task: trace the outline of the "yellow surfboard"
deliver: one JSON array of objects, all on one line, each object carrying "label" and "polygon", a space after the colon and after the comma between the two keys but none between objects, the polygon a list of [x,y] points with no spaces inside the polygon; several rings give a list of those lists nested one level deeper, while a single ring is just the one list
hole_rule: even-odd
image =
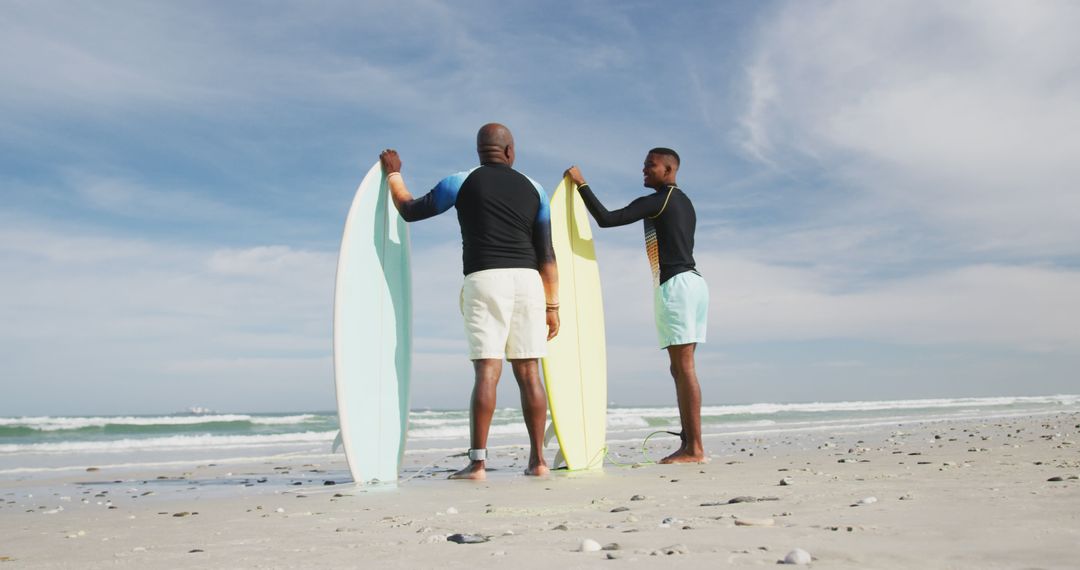
[{"label": "yellow surfboard", "polygon": [[550,206],[553,249],[557,259],[560,299],[560,330],[556,338],[548,343],[548,355],[542,362],[552,422],[565,462],[570,470],[602,468],[606,447],[607,377],[606,370],[606,344],[600,279],[588,213],[575,185],[567,176],[555,189]]}]

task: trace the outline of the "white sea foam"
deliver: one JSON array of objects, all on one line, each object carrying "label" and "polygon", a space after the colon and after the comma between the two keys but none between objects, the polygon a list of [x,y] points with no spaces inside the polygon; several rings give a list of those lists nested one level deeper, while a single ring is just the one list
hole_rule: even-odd
[{"label": "white sea foam", "polygon": [[0,445],[0,454],[33,453],[49,454],[98,452],[105,453],[116,452],[120,453],[136,451],[209,448],[220,449],[251,448],[287,444],[331,443],[337,431],[328,431],[316,432],[308,431],[304,432],[269,435],[233,435],[227,436],[205,435],[182,435],[148,438],[131,438],[100,441],[74,441]]},{"label": "white sea foam", "polygon": [[253,416],[249,421],[254,424],[259,425],[287,425],[298,424],[312,421],[317,419],[316,414],[303,414],[291,416]]},{"label": "white sea foam", "polygon": [[[881,401],[823,402],[786,404],[774,403],[765,403],[737,405],[702,406],[701,416],[748,415],[764,415],[788,412],[801,412],[812,413],[868,411],[976,407],[996,407],[1016,405],[1050,405],[1073,406],[1080,404],[1080,395],[1057,395],[1053,396],[929,399]],[[622,415],[637,416],[643,418],[677,416],[679,410],[675,407],[660,408],[656,407],[631,407],[609,409],[609,415]]]},{"label": "white sea foam", "polygon": [[463,417],[451,418],[422,417],[418,418],[410,414],[409,424],[411,428],[422,426],[428,426],[441,427],[449,425],[458,424],[467,426],[470,420],[467,416]]},{"label": "white sea foam", "polygon": [[[609,410],[607,420],[607,425],[609,429],[615,428],[650,427],[648,422],[641,414],[623,414],[613,410]],[[674,417],[677,417],[678,411],[673,407]]]},{"label": "white sea foam", "polygon": [[[467,422],[461,425],[447,425],[418,429],[410,427],[408,435],[409,439],[452,439],[467,438],[469,434],[469,426]],[[519,421],[507,424],[492,425],[489,431],[489,436],[514,436],[527,434],[527,430],[523,422]]]},{"label": "white sea foam", "polygon": [[297,424],[314,420],[317,416],[313,414],[306,414],[287,416],[254,416],[246,414],[218,414],[212,415],[146,416],[130,416],[70,417],[51,417],[47,416],[35,417],[0,418],[0,426],[9,427],[21,427],[44,431],[52,431],[71,430],[112,425],[145,426],[192,425],[228,422],[247,422],[268,425]]}]

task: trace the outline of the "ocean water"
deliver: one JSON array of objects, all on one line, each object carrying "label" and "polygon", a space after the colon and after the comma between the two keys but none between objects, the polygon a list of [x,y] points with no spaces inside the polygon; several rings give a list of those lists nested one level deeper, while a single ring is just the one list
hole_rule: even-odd
[{"label": "ocean water", "polygon": [[[135,469],[213,461],[217,463],[304,457],[327,459],[338,428],[335,412],[314,412],[267,414],[223,413],[201,410],[167,415],[138,416],[0,417],[0,479],[25,478],[95,467]],[[879,426],[958,419],[998,418],[1080,411],[1080,395],[799,403],[769,403],[703,406],[702,413],[703,432],[709,437],[806,431],[843,432]],[[467,410],[415,410],[411,412],[407,454],[462,451],[468,447],[469,426]],[[653,432],[679,429],[678,409],[673,406],[654,407],[611,407],[608,412],[608,442],[639,442]],[[489,439],[489,447],[525,444],[526,434],[519,409],[505,408],[496,411]]]}]

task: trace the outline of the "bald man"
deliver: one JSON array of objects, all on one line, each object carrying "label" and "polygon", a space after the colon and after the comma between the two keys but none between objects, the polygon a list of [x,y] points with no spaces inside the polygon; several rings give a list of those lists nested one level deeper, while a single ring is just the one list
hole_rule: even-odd
[{"label": "bald man", "polygon": [[609,212],[595,195],[577,167],[572,165],[565,173],[576,184],[587,208],[601,228],[620,226],[642,220],[644,224],[646,251],[653,274],[654,294],[654,314],[660,348],[667,350],[670,361],[670,371],[675,383],[682,428],[682,443],[679,450],[659,461],[663,463],[704,462],[705,458],[701,437],[700,416],[701,398],[694,357],[697,344],[705,342],[706,337],[709,291],[704,279],[697,270],[693,255],[696,214],[689,197],[677,186],[676,175],[680,165],[680,158],[674,150],[667,148],[653,148],[647,154],[643,167],[644,186],[654,190],[653,194],[638,198],[622,209]]},{"label": "bald man", "polygon": [[540,379],[538,359],[546,355],[546,342],[556,336],[559,328],[558,274],[552,247],[548,198],[540,185],[512,168],[515,158],[514,137],[505,126],[493,123],[482,126],[477,135],[477,151],[481,166],[443,178],[428,194],[414,200],[402,178],[399,154],[390,148],[379,154],[394,203],[404,219],[410,222],[429,218],[456,207],[462,237],[464,282],[461,294],[461,307],[475,379],[470,406],[470,464],[449,478],[479,480],[486,477],[487,439],[496,403],[496,387],[501,375],[503,358],[510,362],[520,391],[523,414],[530,441],[530,460],[525,475],[540,476],[549,473],[542,451],[547,406],[545,391]]}]

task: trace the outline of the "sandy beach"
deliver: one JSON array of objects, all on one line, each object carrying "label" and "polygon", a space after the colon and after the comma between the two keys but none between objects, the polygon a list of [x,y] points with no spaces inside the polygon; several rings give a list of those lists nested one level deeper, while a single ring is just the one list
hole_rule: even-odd
[{"label": "sandy beach", "polygon": [[[321,465],[299,458],[291,462],[193,465],[138,473],[91,470],[61,477],[5,480],[0,496],[0,559],[9,568],[306,568],[310,567],[421,568],[511,567],[520,568],[650,567],[660,563],[692,568],[774,565],[798,548],[811,555],[813,568],[1080,568],[1080,413],[1063,413],[987,420],[955,420],[882,426],[855,432],[793,431],[748,437],[718,436],[706,438],[709,464],[668,466],[643,463],[639,443],[613,445],[612,456],[622,465],[608,464],[602,472],[559,473],[538,480],[520,475],[526,450],[514,446],[494,452],[487,482],[445,481],[445,472],[464,460],[421,454],[408,455],[401,483],[395,487],[361,488],[349,483],[343,457]],[[658,457],[671,438],[649,451]]]}]

